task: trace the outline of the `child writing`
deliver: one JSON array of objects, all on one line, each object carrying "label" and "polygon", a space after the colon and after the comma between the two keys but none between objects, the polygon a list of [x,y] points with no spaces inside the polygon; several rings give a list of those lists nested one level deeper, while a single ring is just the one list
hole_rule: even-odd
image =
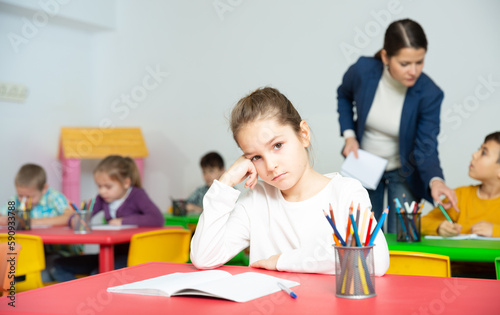
[{"label": "child writing", "polygon": [[422,233],[430,235],[438,235],[446,237],[453,236],[460,234],[474,234],[491,237],[500,237],[500,132],[495,132],[486,136],[484,142],[478,151],[472,154],[472,160],[469,166],[469,176],[472,178],[481,182],[481,184],[460,187],[455,189],[458,199],[458,205],[460,212],[451,207],[446,210],[453,222],[449,222],[439,208],[435,208],[422,218]]},{"label": "child writing", "polygon": [[[231,113],[230,124],[234,139],[243,153],[219,179],[214,181],[204,198],[204,208],[191,243],[191,260],[196,267],[202,269],[219,267],[246,247],[250,245],[250,266],[272,270],[296,272],[327,273],[332,275],[335,271],[335,256],[333,248],[332,228],[325,218],[323,210],[332,204],[337,227],[346,231],[350,202],[360,203],[363,213],[369,209],[370,201],[366,191],[357,180],[343,177],[337,173],[323,175],[315,171],[310,164],[308,150],[311,134],[308,124],[304,121],[288,99],[276,89],[266,87],[258,89],[240,100]],[[389,267],[388,248],[383,234],[379,233],[375,241],[374,253],[375,275],[383,275]],[[232,187],[245,180],[245,188],[251,188],[238,200],[240,192]]]},{"label": "child writing", "polygon": [[[31,225],[65,225],[74,211],[70,206],[65,196],[58,191],[48,186],[47,181],[47,176],[45,171],[40,165],[28,163],[21,166],[16,175],[14,182],[17,195],[10,199],[16,202],[15,208],[20,210],[22,202],[26,206],[31,202],[30,218],[31,216]],[[50,273],[54,260],[61,257],[75,255],[79,255],[82,250],[82,245],[68,245],[50,244],[44,246],[46,269],[42,271],[42,281],[45,282],[53,281],[53,277]],[[8,205],[6,204],[0,211],[0,225],[8,225]]]},{"label": "child writing", "polygon": [[[69,217],[73,214],[74,210],[70,207],[66,198],[63,194],[49,187],[47,183],[47,178],[45,170],[41,166],[34,164],[25,164],[19,170],[16,175],[14,182],[17,195],[11,199],[16,202],[16,209],[19,209],[22,201],[25,205],[31,201],[31,225],[63,225],[67,224]],[[7,225],[8,205],[6,204],[0,211],[0,225]]]},{"label": "child writing", "polygon": [[[131,224],[141,226],[160,226],[164,225],[164,219],[159,209],[150,199],[142,188],[138,169],[132,158],[114,155],[107,157],[99,163],[94,172],[94,179],[98,187],[98,195],[92,210],[92,216],[102,211],[108,224],[115,225]],[[73,280],[75,274],[92,274],[97,272],[98,262],[98,255],[83,255],[85,256],[63,258],[56,260],[53,274],[58,282]],[[115,269],[126,267],[128,252],[128,244],[115,246]]]},{"label": "child writing", "polygon": [[191,213],[200,213],[203,209],[203,198],[215,179],[219,179],[221,175],[225,172],[225,168],[223,158],[216,152],[209,152],[202,157],[200,161],[200,165],[202,169],[203,177],[206,184],[196,189],[186,200],[186,210]]}]

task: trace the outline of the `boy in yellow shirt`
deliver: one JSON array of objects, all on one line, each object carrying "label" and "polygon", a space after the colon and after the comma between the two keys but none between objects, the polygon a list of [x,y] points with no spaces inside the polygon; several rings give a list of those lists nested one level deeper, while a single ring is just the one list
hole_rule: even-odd
[{"label": "boy in yellow shirt", "polygon": [[474,234],[491,237],[500,237],[500,132],[494,132],[486,137],[480,149],[472,155],[472,160],[469,166],[469,176],[472,178],[481,182],[481,184],[460,187],[455,189],[458,200],[459,213],[456,209],[451,207],[446,210],[453,222],[449,222],[442,213],[439,208],[435,208],[422,218],[422,233],[429,235],[438,235],[446,237],[455,236],[459,234]]}]

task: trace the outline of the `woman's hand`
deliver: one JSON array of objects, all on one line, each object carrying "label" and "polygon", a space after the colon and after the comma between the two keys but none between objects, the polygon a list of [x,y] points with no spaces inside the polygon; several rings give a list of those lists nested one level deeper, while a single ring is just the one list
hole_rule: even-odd
[{"label": "woman's hand", "polygon": [[257,183],[258,179],[258,175],[255,167],[251,161],[243,156],[240,156],[226,172],[221,176],[219,180],[220,182],[232,187],[238,184],[248,177],[245,183],[245,188],[254,188]]},{"label": "woman's hand", "polygon": [[[437,202],[442,204],[445,209],[452,207],[458,212],[460,212],[457,204],[458,200],[455,191],[446,186],[446,184],[441,180],[436,179],[431,182],[431,195],[433,199]],[[443,204],[441,200],[441,195],[445,195],[449,202]]]},{"label": "woman's hand", "polygon": [[439,226],[437,231],[440,236],[447,237],[455,236],[459,235],[463,227],[459,224],[450,222],[446,220],[439,225]]},{"label": "woman's hand", "polygon": [[358,154],[357,151],[359,148],[359,144],[355,137],[350,137],[345,139],[345,145],[343,150],[342,153],[346,158],[350,152],[353,151],[354,153],[355,158],[358,158]]},{"label": "woman's hand", "polygon": [[276,270],[277,262],[281,254],[279,254],[271,256],[267,259],[263,259],[255,262],[250,265],[250,267],[259,268],[270,270]]}]

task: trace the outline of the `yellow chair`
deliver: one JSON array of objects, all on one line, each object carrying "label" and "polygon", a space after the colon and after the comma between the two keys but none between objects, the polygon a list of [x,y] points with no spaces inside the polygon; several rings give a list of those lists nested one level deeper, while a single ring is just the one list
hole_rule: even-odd
[{"label": "yellow chair", "polygon": [[[16,279],[16,292],[20,292],[42,287],[44,286],[42,282],[41,271],[45,269],[45,257],[42,239],[38,236],[19,234],[15,234],[15,242],[21,245],[23,251],[19,252],[15,275],[17,277],[24,276],[25,280]],[[0,236],[0,242],[8,242],[8,234],[2,233]]]},{"label": "yellow chair", "polygon": [[0,292],[0,296],[5,296],[9,294],[11,286],[11,282],[14,281],[14,277],[13,270],[16,270],[16,267],[18,258],[18,254],[21,248],[21,245],[17,243],[11,244],[6,243],[8,242],[0,243]]},{"label": "yellow chair", "polygon": [[500,280],[500,257],[496,257],[495,260],[495,264],[496,272],[497,280]]},{"label": "yellow chair", "polygon": [[393,251],[389,250],[390,258],[390,265],[387,274],[413,275],[424,276],[451,277],[451,272],[450,261],[448,256],[426,253],[403,251]]},{"label": "yellow chair", "polygon": [[189,260],[189,252],[191,236],[192,231],[185,229],[166,229],[140,233],[138,233],[132,236],[130,243],[127,266],[132,266],[148,262],[173,262],[184,263]]}]

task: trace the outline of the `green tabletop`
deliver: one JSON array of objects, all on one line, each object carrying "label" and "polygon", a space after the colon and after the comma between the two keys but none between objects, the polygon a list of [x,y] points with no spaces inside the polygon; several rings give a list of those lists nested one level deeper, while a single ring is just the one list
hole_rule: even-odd
[{"label": "green tabletop", "polygon": [[451,261],[462,261],[485,262],[494,262],[496,257],[500,257],[500,241],[488,240],[458,240],[436,239],[427,239],[423,236],[421,242],[409,243],[396,241],[396,234],[391,234],[387,233],[385,236],[388,244],[389,250],[408,251],[422,252],[438,254],[449,256]]},{"label": "green tabletop", "polygon": [[182,226],[185,228],[192,228],[192,224],[193,225],[195,226],[198,222],[200,214],[189,214],[185,216],[174,216],[174,215],[170,213],[166,213],[165,215],[164,213],[165,221],[165,225],[172,226]]}]

